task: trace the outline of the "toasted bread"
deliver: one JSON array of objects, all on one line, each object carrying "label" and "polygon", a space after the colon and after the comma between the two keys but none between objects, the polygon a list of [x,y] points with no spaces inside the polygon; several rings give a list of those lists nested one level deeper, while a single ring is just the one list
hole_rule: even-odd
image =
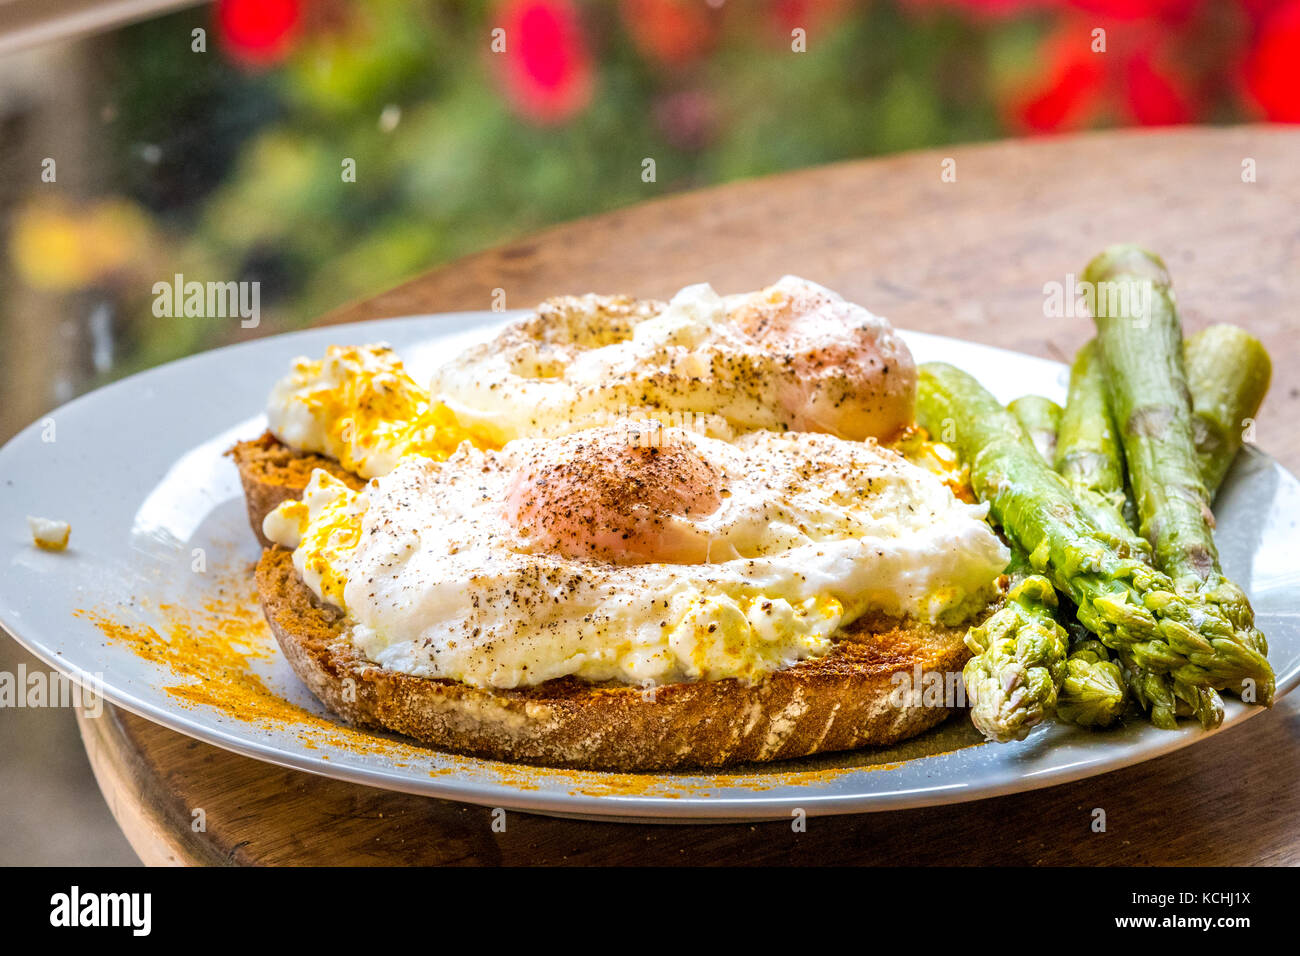
[{"label": "toasted bread", "polygon": [[296,451],[280,442],[270,431],[256,438],[238,443],[224,453],[233,459],[239,471],[251,527],[263,547],[271,547],[272,543],[263,535],[262,526],[264,517],[283,501],[299,499],[306,487],[313,471],[320,467],[356,491],[364,486],[365,480],[344,468],[335,460],[319,455]]},{"label": "toasted bread", "polygon": [[257,584],[266,619],[296,673],[328,708],[359,727],[391,730],[453,752],[543,765],[608,770],[640,770],[700,767],[788,758],[900,741],[940,723],[949,713],[944,707],[895,702],[895,673],[959,671],[968,656],[962,630],[911,625],[874,632],[856,628],[825,657],[805,660],[750,686],[733,679],[676,683],[647,690],[621,683],[593,684],[566,677],[522,690],[481,689],[454,681],[415,677],[376,666],[360,657],[345,631],[342,613],[318,601],[297,575],[289,550],[266,549],[257,567]]},{"label": "toasted bread", "polygon": [[[362,658],[347,635],[341,611],[319,601],[296,573],[289,550],[268,546],[257,565],[257,585],[265,617],[296,674],[328,708],[359,727],[395,731],[448,751],[549,766],[613,770],[641,770],[715,766],[782,759],[898,742],[939,724],[950,710],[911,699],[900,704],[895,675],[958,673],[970,654],[963,642],[965,629],[886,621],[860,622],[849,628],[830,654],[796,664],[749,686],[734,679],[675,683],[647,690],[619,683],[592,684],[571,677],[513,690],[476,688],[456,681],[415,677],[380,667]],[[253,527],[260,540],[262,517],[279,502],[301,494],[313,467],[323,467],[357,488],[363,481],[320,456],[299,454],[266,435],[230,450],[240,470]]]}]

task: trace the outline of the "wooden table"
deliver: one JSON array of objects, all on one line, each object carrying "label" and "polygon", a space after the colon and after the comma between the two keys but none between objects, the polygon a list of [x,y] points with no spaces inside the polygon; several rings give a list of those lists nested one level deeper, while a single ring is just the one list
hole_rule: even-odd
[{"label": "wooden table", "polygon": [[[1252,128],[1123,133],[955,148],[822,168],[681,195],[562,226],[436,270],[399,288],[332,314],[326,321],[350,321],[423,312],[490,308],[502,289],[511,308],[564,292],[601,291],[665,297],[684,284],[706,279],[725,292],[756,288],[789,271],[819,281],[891,318],[897,324],[1066,360],[1091,332],[1087,318],[1044,318],[1043,285],[1081,269],[1090,255],[1112,241],[1135,240],[1162,252],[1175,276],[1185,322],[1192,330],[1216,320],[1241,323],[1263,339],[1275,358],[1274,387],[1257,426],[1258,442],[1294,470],[1300,469],[1300,315],[1300,131]],[[994,863],[1169,864],[1300,864],[1300,709],[1294,699],[1202,744],[1123,771],[1041,791],[951,807],[809,820],[807,833],[795,834],[787,823],[675,827],[575,822],[511,813],[505,833],[493,833],[487,810],[356,786],[271,766],[199,743],[114,708],[80,726],[100,787],[136,851],[148,863]],[[207,832],[191,831],[191,810],[206,811]],[[1092,810],[1107,813],[1107,832],[1091,832]],[[940,179],[946,158],[955,159],[956,182]],[[1255,182],[1243,182],[1243,168],[1254,165]]]}]

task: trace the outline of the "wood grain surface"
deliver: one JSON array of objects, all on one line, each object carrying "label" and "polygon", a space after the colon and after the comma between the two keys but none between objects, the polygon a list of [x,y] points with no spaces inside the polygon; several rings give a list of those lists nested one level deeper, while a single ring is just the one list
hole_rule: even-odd
[{"label": "wood grain surface", "polygon": [[[661,199],[563,226],[451,264],[324,319],[339,322],[439,311],[489,308],[502,293],[511,309],[560,293],[594,291],[665,297],[684,284],[707,280],[724,293],[756,288],[791,272],[822,282],[903,326],[1066,360],[1091,332],[1087,317],[1044,315],[1044,282],[1062,282],[1111,241],[1137,241],[1162,253],[1171,268],[1188,330],[1220,321],[1242,324],[1261,338],[1275,358],[1274,386],[1256,427],[1259,445],[1300,471],[1300,314],[1300,132],[1275,126],[1116,133],[948,149],[821,168]],[[1300,864],[1300,711],[1295,699],[1190,749],[1104,776],[1025,794],[951,807],[809,820],[806,834],[785,823],[680,827],[578,822],[511,813],[504,833],[493,832],[489,810],[356,786],[276,767],[221,751],[111,707],[99,719],[78,718],[96,776],[118,823],[147,863],[362,864],[624,863]],[[1094,808],[1106,810],[1106,833],[1091,831]],[[940,179],[945,159],[955,160],[956,182]],[[204,810],[205,831],[193,830],[194,809]]]}]

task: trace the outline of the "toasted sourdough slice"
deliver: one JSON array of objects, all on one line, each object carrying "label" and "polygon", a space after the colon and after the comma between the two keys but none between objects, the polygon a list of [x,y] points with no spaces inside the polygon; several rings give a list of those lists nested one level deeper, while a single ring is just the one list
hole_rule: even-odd
[{"label": "toasted sourdough slice", "polygon": [[[297,574],[290,551],[272,546],[265,549],[255,572],[264,615],[293,669],[313,693],[334,712],[359,727],[395,731],[448,751],[549,766],[625,771],[716,766],[783,759],[901,741],[939,724],[950,710],[912,699],[900,704],[896,675],[915,673],[957,675],[970,655],[963,641],[965,629],[883,621],[853,625],[828,656],[803,661],[750,686],[735,680],[684,682],[657,687],[651,696],[639,687],[615,683],[593,684],[570,677],[519,690],[480,689],[455,681],[415,677],[380,667],[362,658],[347,635],[341,611],[319,601]],[[267,434],[229,450],[240,470],[251,524],[262,542],[261,519],[283,500],[299,497],[316,466],[358,488],[364,481],[327,458],[294,451]]]},{"label": "toasted sourdough slice", "polygon": [[300,499],[313,471],[322,468],[355,490],[363,488],[365,480],[344,468],[334,460],[320,455],[296,451],[278,440],[270,431],[257,438],[238,443],[224,453],[234,460],[240,475],[250,524],[262,547],[271,547],[273,543],[264,536],[262,526],[264,517],[283,501]]},{"label": "toasted sourdough slice", "polygon": [[639,687],[615,683],[593,684],[567,677],[520,690],[479,689],[456,681],[416,677],[377,666],[360,657],[346,632],[342,612],[319,601],[300,579],[287,549],[266,548],[257,567],[257,584],[264,613],[290,664],[309,689],[331,710],[359,727],[395,731],[442,749],[479,756],[550,766],[622,771],[702,767],[782,759],[897,742],[937,725],[950,713],[946,708],[913,701],[899,706],[895,673],[957,673],[970,655],[963,642],[964,630],[912,625],[875,631],[855,628],[825,657],[808,659],[749,686],[734,679],[667,684],[648,693]]}]

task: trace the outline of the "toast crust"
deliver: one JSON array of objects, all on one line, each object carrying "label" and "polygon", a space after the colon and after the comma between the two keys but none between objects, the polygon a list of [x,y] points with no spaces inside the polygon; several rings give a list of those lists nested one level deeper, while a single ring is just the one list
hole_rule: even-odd
[{"label": "toast crust", "polygon": [[281,442],[268,430],[258,438],[237,443],[224,453],[235,461],[241,479],[250,525],[260,544],[265,548],[274,546],[263,534],[262,525],[265,516],[286,500],[298,500],[307,486],[312,472],[317,468],[323,469],[356,491],[365,486],[365,480],[345,469],[335,460],[320,455],[296,451]]},{"label": "toast crust", "polygon": [[[856,622],[826,656],[803,661],[749,686],[734,679],[663,684],[652,693],[621,683],[592,684],[571,677],[513,690],[476,688],[456,681],[416,677],[380,667],[364,659],[350,641],[342,612],[318,600],[297,574],[290,551],[272,545],[265,549],[255,571],[264,616],[296,674],[330,710],[358,727],[397,732],[447,751],[545,766],[624,771],[709,767],[786,759],[818,753],[895,743],[934,727],[951,713],[947,707],[897,701],[897,673],[958,673],[970,655],[963,641],[965,629],[896,622]],[[359,488],[365,482],[326,458],[295,452],[267,434],[229,451],[239,468],[253,528],[262,542],[261,519],[281,501],[299,496],[316,466]]]}]

